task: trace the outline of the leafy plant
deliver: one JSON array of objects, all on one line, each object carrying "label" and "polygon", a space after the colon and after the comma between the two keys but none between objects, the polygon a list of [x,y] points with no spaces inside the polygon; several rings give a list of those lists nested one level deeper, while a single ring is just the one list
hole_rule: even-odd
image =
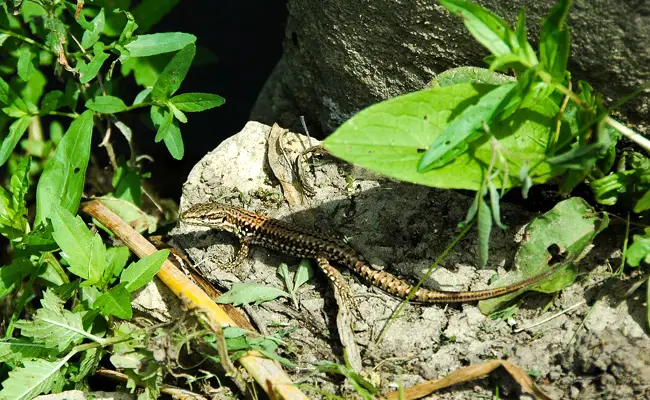
[{"label": "leafy plant", "polygon": [[[0,399],[30,399],[41,393],[57,392],[69,388],[85,388],[85,379],[111,350],[113,366],[127,369],[132,387],[143,386],[142,398],[157,398],[163,370],[147,348],[144,338],[152,334],[117,321],[132,318],[131,294],[151,280],[169,254],[165,249],[131,264],[128,247],[107,247],[99,234],[91,231],[76,213],[87,185],[86,176],[91,169],[104,169],[93,156],[93,134],[98,135],[113,170],[112,189],[97,192],[104,203],[140,231],[154,232],[159,222],[141,208],[142,184],[147,175],[141,172],[127,113],[148,109],[158,142],[162,141],[175,159],[183,158],[184,150],[180,126],[188,121],[187,113],[204,111],[224,104],[224,99],[212,93],[182,93],[181,86],[196,55],[196,36],[183,32],[150,33],[146,31],[177,3],[143,0],[130,10],[130,2],[97,0],[89,4],[52,0],[0,1],[0,138],[0,166],[6,166],[10,176],[0,193],[0,233],[10,241],[12,260],[0,269],[0,300],[12,303],[1,323],[4,336],[0,341]],[[134,79],[143,89],[133,99],[121,90],[126,79]],[[118,154],[112,145],[122,139],[129,144],[130,153]]]},{"label": "leafy plant", "polygon": [[[394,98],[367,108],[346,122],[324,142],[324,146],[337,157],[402,180],[442,188],[468,189],[477,191],[475,200],[468,212],[466,224],[478,217],[479,245],[479,264],[483,266],[487,263],[489,237],[493,223],[501,227],[499,201],[508,190],[519,186],[525,197],[533,184],[556,183],[562,195],[569,194],[578,184],[585,183],[591,187],[598,202],[611,205],[623,197],[639,212],[646,210],[650,196],[645,176],[647,157],[633,151],[617,158],[616,145],[622,135],[634,141],[646,150],[650,150],[650,142],[609,116],[601,95],[595,93],[589,84],[583,81],[578,82],[579,93],[573,92],[567,65],[570,45],[570,33],[565,21],[572,1],[559,0],[542,23],[538,53],[527,39],[524,11],[520,12],[514,29],[497,16],[476,4],[461,0],[441,0],[441,4],[462,19],[469,32],[492,54],[486,58],[490,69],[460,68],[441,73],[429,88]],[[498,71],[511,71],[513,76],[503,75]]]}]

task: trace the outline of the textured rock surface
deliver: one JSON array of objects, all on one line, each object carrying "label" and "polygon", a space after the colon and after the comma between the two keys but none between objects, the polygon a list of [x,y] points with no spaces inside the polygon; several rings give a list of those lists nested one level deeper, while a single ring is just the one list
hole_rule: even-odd
[{"label": "textured rock surface", "polygon": [[[396,390],[399,382],[408,387],[428,379],[438,379],[461,367],[491,359],[508,359],[527,371],[536,371],[536,382],[554,398],[639,398],[648,387],[650,359],[637,356],[649,348],[641,291],[623,301],[606,297],[599,302],[580,328],[591,302],[601,289],[608,270],[604,265],[620,264],[619,243],[601,235],[591,252],[580,264],[587,276],[555,297],[534,293],[519,302],[517,313],[506,319],[492,319],[482,315],[474,303],[455,306],[409,304],[377,344],[377,339],[400,300],[367,286],[352,275],[348,279],[363,316],[355,325],[357,342],[361,347],[365,374],[376,377],[382,392]],[[283,201],[277,181],[268,173],[266,137],[271,128],[251,121],[243,131],[222,143],[195,166],[184,187],[181,208],[204,201],[224,201],[283,220],[345,237],[373,263],[413,281],[422,276],[431,263],[454,238],[471,199],[457,193],[380,179],[367,171],[337,162],[318,163],[306,177],[317,193],[300,205],[289,206]],[[292,333],[284,339],[293,351],[284,354],[302,368],[288,370],[296,380],[304,380],[345,398],[354,398],[348,386],[330,375],[306,373],[317,360],[343,363],[334,320],[336,305],[326,279],[319,272],[298,292],[299,310],[286,298],[248,308],[255,313],[254,322],[271,334],[287,326]],[[231,235],[182,225],[172,233],[206,277],[226,289],[234,282],[253,282],[280,288],[284,287],[276,273],[279,263],[286,262],[293,273],[299,260],[254,246],[248,259],[237,269],[229,263],[238,245]],[[453,250],[425,286],[447,290],[483,289],[494,274],[510,268],[517,242],[522,240],[522,226],[535,216],[504,203],[501,215],[511,228],[508,232],[493,231],[488,269],[475,269],[477,233],[472,233]],[[490,395],[497,384],[503,397],[513,397],[520,391],[510,378],[500,374],[443,391],[437,399],[459,399]],[[573,311],[545,321],[549,316],[575,305]],[[512,333],[516,327],[530,327],[519,333]],[[625,293],[623,289],[610,289],[610,293]],[[289,141],[300,140],[292,135]]]},{"label": "textured rock surface", "polygon": [[[435,0],[396,1],[392,0],[355,1],[335,0],[290,0],[284,54],[257,101],[251,119],[293,128],[299,127],[299,115],[305,115],[311,131],[329,133],[356,112],[375,102],[424,87],[436,74],[453,67],[466,66],[485,66],[482,60],[489,53],[473,39],[458,18],[453,16]],[[572,30],[572,48],[569,68],[574,79],[585,79],[610,99],[618,100],[648,80],[650,76],[650,3],[645,1],[627,0],[618,2],[595,0],[589,2],[575,1],[569,16],[569,24]],[[481,4],[513,25],[519,9],[526,6],[530,41],[536,43],[539,35],[540,22],[556,1],[550,0],[531,2],[520,0],[481,0]],[[634,116],[647,119],[650,113],[648,96],[644,95],[628,105]]]}]

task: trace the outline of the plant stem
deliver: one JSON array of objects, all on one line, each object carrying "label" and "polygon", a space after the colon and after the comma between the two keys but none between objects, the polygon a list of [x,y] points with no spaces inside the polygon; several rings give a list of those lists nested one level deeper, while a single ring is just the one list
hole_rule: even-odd
[{"label": "plant stem", "polygon": [[23,41],[32,45],[40,48],[51,53],[56,54],[56,53],[46,46],[33,40],[33,39],[23,36],[12,31],[7,30],[3,29],[0,29],[0,34],[5,34],[7,35]]},{"label": "plant stem", "polygon": [[634,131],[611,117],[607,116],[603,121],[610,126],[615,129],[650,153],[650,140],[649,140],[640,134]]}]

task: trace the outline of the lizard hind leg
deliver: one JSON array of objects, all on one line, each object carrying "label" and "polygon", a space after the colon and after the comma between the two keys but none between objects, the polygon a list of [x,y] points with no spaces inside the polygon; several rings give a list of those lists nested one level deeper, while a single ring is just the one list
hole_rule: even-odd
[{"label": "lizard hind leg", "polygon": [[345,304],[344,306],[351,309],[359,318],[361,315],[358,305],[352,293],[349,285],[343,280],[342,276],[338,270],[331,266],[327,258],[324,255],[320,255],[315,258],[320,269],[324,272],[335,288],[339,293]]}]

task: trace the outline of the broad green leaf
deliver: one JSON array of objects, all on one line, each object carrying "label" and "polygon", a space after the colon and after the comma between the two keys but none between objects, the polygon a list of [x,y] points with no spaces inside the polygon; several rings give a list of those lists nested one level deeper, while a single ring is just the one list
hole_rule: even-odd
[{"label": "broad green leaf", "polygon": [[143,103],[147,101],[151,101],[151,97],[150,96],[152,89],[152,87],[148,87],[139,92],[138,94],[134,100],[133,105],[135,105]]},{"label": "broad green leaf", "polygon": [[551,10],[548,16],[544,19],[540,36],[540,56],[542,68],[546,71],[551,74],[554,82],[562,82],[565,77],[570,48],[570,33],[566,21],[572,0],[559,0]]},{"label": "broad green leaf", "polygon": [[313,269],[309,260],[302,260],[299,265],[294,277],[294,287],[297,291],[301,286],[307,282],[313,277],[314,273]]},{"label": "broad green leaf", "polygon": [[70,380],[73,382],[81,382],[87,377],[95,371],[100,361],[104,354],[103,350],[99,348],[94,348],[87,350],[82,353],[78,372],[72,376]]},{"label": "broad green leaf", "polygon": [[645,231],[643,235],[633,235],[633,242],[627,250],[626,254],[626,258],[627,262],[630,266],[637,267],[640,265],[641,261],[645,262],[646,264],[650,264],[650,228],[645,228]]},{"label": "broad green leaf", "polygon": [[462,18],[465,25],[469,31],[477,41],[487,48],[493,55],[500,56],[513,53],[512,45],[514,40],[514,33],[506,22],[482,7],[472,2],[460,0],[441,0],[441,4],[451,12]]},{"label": "broad green leaf", "polygon": [[[609,221],[607,213],[599,213],[581,198],[575,197],[560,202],[551,210],[533,220],[527,227],[523,236],[525,240],[516,252],[513,269],[489,287],[501,287],[531,278],[548,270],[551,257],[548,250],[552,245],[557,245],[564,255],[572,254],[576,256],[580,255],[601,231],[607,227]],[[485,314],[490,314],[527,290],[533,290],[545,293],[553,293],[571,284],[576,276],[576,268],[571,264],[561,268],[549,277],[539,283],[523,289],[522,291],[479,302],[479,308]]]},{"label": "broad green leaf", "polygon": [[294,286],[289,274],[288,265],[285,263],[280,263],[277,269],[277,274],[283,279],[285,286],[289,292],[290,293],[292,293],[294,289]]},{"label": "broad green leaf", "polygon": [[0,105],[8,106],[2,109],[7,115],[19,118],[29,113],[29,109],[23,99],[21,99],[15,91],[9,86],[7,82],[0,77]]},{"label": "broad green leaf", "polygon": [[99,282],[105,269],[106,263],[106,251],[100,236],[96,234],[94,235],[89,231],[82,219],[78,216],[75,217],[62,207],[55,205],[50,217],[54,231],[52,235],[63,252],[63,256],[69,265],[70,272],[86,280],[92,285]]},{"label": "broad green leaf", "polygon": [[25,360],[40,358],[44,358],[56,355],[56,350],[42,344],[29,341],[22,339],[13,339],[9,338],[0,340],[0,363],[7,363],[16,364]]},{"label": "broad green leaf", "polygon": [[61,107],[60,102],[63,96],[63,92],[59,90],[53,90],[53,91],[46,93],[41,102],[40,110],[40,114],[44,115],[56,110]]},{"label": "broad green leaf", "polygon": [[55,296],[51,290],[44,291],[44,297],[41,301],[43,307],[37,310],[35,315],[32,321],[24,320],[19,320],[15,325],[21,329],[21,335],[32,338],[35,342],[42,343],[52,348],[56,348],[61,352],[71,345],[80,343],[86,337],[90,336],[84,329],[82,323],[82,313],[73,313],[63,308],[62,300]]},{"label": "broad green leaf", "polygon": [[130,201],[108,196],[104,196],[98,199],[112,211],[117,214],[120,218],[131,226],[140,233],[144,232],[153,233],[157,228],[157,222],[156,218],[147,214],[141,209]]},{"label": "broad green leaf", "polygon": [[114,315],[115,316],[122,319],[132,319],[132,309],[130,301],[130,294],[125,288],[126,284],[122,283],[113,287],[95,300],[94,307],[101,309],[102,314],[106,316]]},{"label": "broad green leaf", "polygon": [[168,150],[174,159],[179,160],[183,159],[184,153],[184,146],[180,130],[176,121],[177,120],[173,120],[168,132],[163,139],[166,146]]},{"label": "broad green leaf", "polygon": [[155,101],[166,101],[176,92],[185,78],[190,67],[196,51],[196,46],[192,43],[182,48],[170,61],[160,75],[153,87],[151,94],[151,98]]},{"label": "broad green leaf", "polygon": [[650,209],[650,190],[648,190],[638,199],[634,206],[633,211],[636,213],[640,213],[649,209]]},{"label": "broad green leaf", "polygon": [[79,205],[83,189],[86,170],[89,162],[93,123],[93,114],[91,110],[87,110],[73,121],[57,148],[53,157],[47,164],[37,186],[36,203],[36,217],[34,225],[44,224],[50,216],[55,205],[60,205],[70,212],[75,214]]},{"label": "broad green leaf", "polygon": [[163,263],[169,255],[169,250],[165,249],[166,250],[160,250],[132,264],[123,271],[120,280],[121,283],[127,283],[125,288],[128,292],[132,292],[144,286],[153,279],[160,269]]},{"label": "broad green leaf", "polygon": [[14,258],[9,265],[0,267],[0,301],[16,289],[25,277],[33,271],[33,264],[26,258]]},{"label": "broad green leaf", "polygon": [[230,290],[215,300],[217,303],[224,304],[231,304],[235,306],[246,305],[253,303],[258,304],[264,302],[273,300],[279,297],[290,297],[290,295],[284,291],[273,287],[250,283],[237,283],[232,286]]},{"label": "broad green leaf", "polygon": [[180,110],[186,112],[198,112],[203,111],[220,106],[225,103],[225,99],[215,94],[205,93],[186,93],[175,96],[170,99],[171,103],[175,105]]},{"label": "broad green leaf", "polygon": [[104,272],[102,279],[103,284],[108,284],[113,283],[116,278],[120,275],[126,265],[131,252],[127,246],[120,246],[118,247],[112,247],[108,249],[106,254],[107,256],[106,263],[107,267]]},{"label": "broad green leaf", "polygon": [[[104,10],[102,7],[99,12],[95,17],[88,25],[84,26],[85,30],[83,34],[81,43],[83,48],[87,49],[94,45],[99,39],[104,29],[105,21],[105,17]],[[84,18],[82,15],[79,20],[83,20]]]},{"label": "broad green leaf", "polygon": [[142,185],[142,178],[138,171],[124,164],[119,166],[113,177],[112,184],[115,189],[114,196],[120,199],[125,200],[139,207],[141,205]]},{"label": "broad green leaf", "polygon": [[477,103],[469,106],[453,119],[442,134],[437,138],[433,142],[423,156],[418,166],[418,171],[422,172],[428,168],[445,154],[460,144],[474,133],[483,128],[484,124],[491,126],[495,120],[496,115],[503,111],[503,107],[511,101],[512,96],[516,94],[517,83],[511,82],[494,88],[480,98]]},{"label": "broad green leaf", "polygon": [[25,46],[20,49],[19,54],[17,65],[17,71],[18,75],[23,81],[28,82],[34,72],[35,68],[33,61],[32,61],[35,56],[32,52],[30,47]]},{"label": "broad green leaf", "polygon": [[482,195],[479,199],[478,208],[478,239],[479,255],[478,260],[480,269],[485,268],[488,260],[490,236],[492,227],[492,214],[490,208],[483,199]]},{"label": "broad green leaf", "polygon": [[23,135],[29,126],[33,116],[26,115],[14,121],[9,128],[9,132],[2,142],[2,145],[0,145],[0,166],[6,162]]},{"label": "broad green leaf", "polygon": [[133,72],[136,83],[141,86],[146,87],[153,87],[166,65],[168,64],[172,57],[170,54],[162,54],[156,56],[141,58],[132,58],[122,63],[121,70],[123,76],[126,77],[132,72]]},{"label": "broad green leaf", "polygon": [[106,114],[111,114],[121,112],[127,109],[127,107],[123,101],[120,98],[112,96],[98,96],[93,99],[88,100],[85,105],[88,108],[94,111]]},{"label": "broad green leaf", "polygon": [[[404,181],[442,188],[478,190],[485,175],[485,166],[489,165],[493,155],[493,150],[489,138],[483,137],[468,144],[468,150],[449,163],[439,168],[420,173],[416,169],[424,151],[448,127],[450,117],[460,113],[494,86],[460,84],[415,92],[376,104],[360,112],[342,125],[324,141],[323,146],[334,155],[344,160]],[[546,146],[559,108],[549,99],[543,99],[529,108],[521,109],[505,120],[496,123],[490,127],[490,132],[503,148],[505,153],[512,155],[507,158],[509,171],[519,171],[526,165],[536,167],[529,174],[536,184],[546,182],[556,173],[544,160],[546,156]],[[517,175],[510,172],[505,188],[521,185]],[[496,177],[493,184],[502,187],[501,177]]]},{"label": "broad green leaf", "polygon": [[196,42],[196,37],[190,34],[177,32],[171,32],[169,33],[161,33],[135,36],[135,39],[124,46],[130,53],[130,57],[145,57],[170,52],[178,51],[187,45]]},{"label": "broad green leaf", "polygon": [[96,77],[104,63],[110,56],[109,54],[104,52],[104,46],[100,42],[93,45],[93,50],[94,56],[90,62],[79,67],[80,82],[85,84],[89,82]]},{"label": "broad green leaf", "polygon": [[30,400],[42,393],[57,392],[61,390],[65,381],[63,368],[68,360],[64,358],[56,361],[47,361],[40,359],[23,361],[23,366],[9,372],[9,376],[2,384],[3,388],[0,392],[0,400]]}]

